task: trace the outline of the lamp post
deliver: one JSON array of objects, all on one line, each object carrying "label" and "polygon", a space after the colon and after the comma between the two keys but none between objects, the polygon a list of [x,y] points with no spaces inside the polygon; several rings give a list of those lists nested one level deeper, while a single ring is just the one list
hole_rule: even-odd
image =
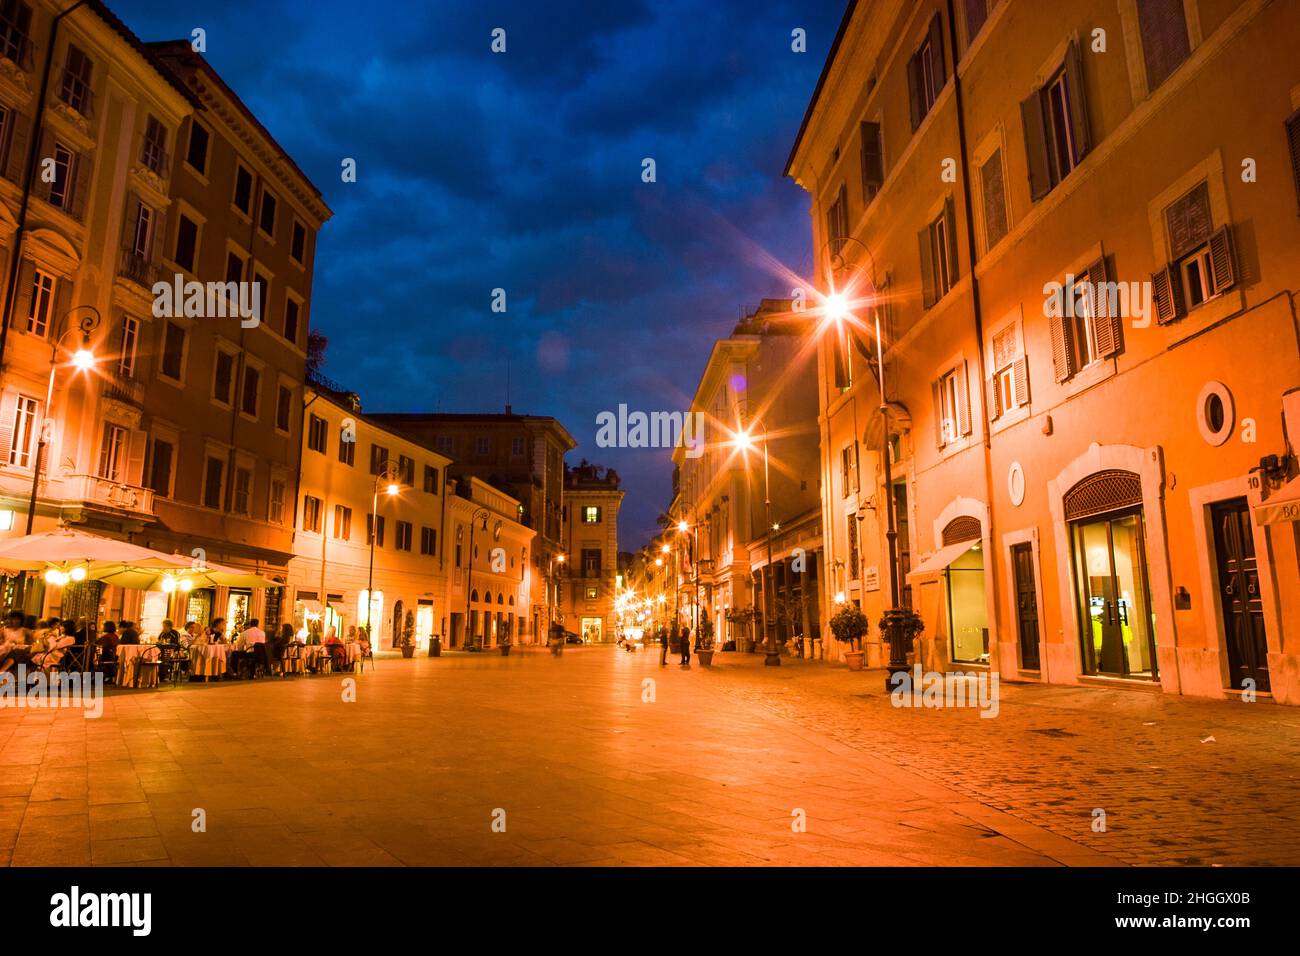
[{"label": "lamp post", "polygon": [[[46,402],[42,408],[42,419],[38,435],[38,441],[33,469],[33,477],[26,526],[26,535],[32,534],[45,452],[48,442],[48,434],[52,421],[49,411],[52,402],[57,373],[59,348],[64,338],[74,331],[80,331],[82,338],[81,347],[73,354],[72,365],[79,371],[85,371],[93,367],[95,359],[90,347],[90,334],[100,326],[102,319],[98,310],[94,306],[84,305],[75,307],[62,317],[59,331],[52,339]],[[75,312],[84,311],[88,313],[80,318],[74,327],[67,324]]]},{"label": "lamp post", "polygon": [[[886,531],[890,605],[882,620],[884,636],[889,642],[890,656],[886,677],[886,690],[896,689],[895,674],[902,674],[905,681],[908,674],[905,643],[907,638],[905,622],[911,615],[900,607],[900,587],[898,579],[897,534],[894,495],[892,485],[892,452],[889,429],[889,404],[887,399],[880,312],[873,302],[871,306],[874,322],[876,353],[876,375],[879,387],[879,409],[882,420],[881,449],[886,517]],[[868,277],[870,297],[875,295],[874,260],[866,244],[846,236],[828,243],[823,252],[829,252],[833,242],[842,244],[829,257],[828,279],[833,279],[833,273],[844,268],[842,245],[851,242],[861,247],[871,264]],[[838,325],[853,315],[851,305],[843,293],[833,291],[827,298],[827,313]]]},{"label": "lamp post", "polygon": [[761,437],[763,464],[765,537],[767,562],[763,579],[763,594],[765,641],[765,666],[780,666],[780,655],[776,643],[776,630],[773,615],[775,600],[774,590],[769,601],[769,588],[774,589],[772,546],[772,530],[769,472],[768,429],[761,419],[755,418],[737,433],[736,443],[743,450],[748,450],[754,444],[754,430],[757,425],[762,428]]},{"label": "lamp post", "polygon": [[479,647],[477,637],[472,626],[472,608],[471,604],[473,565],[475,555],[474,546],[475,525],[481,518],[485,532],[487,528],[487,521],[490,513],[484,508],[478,508],[472,512],[470,519],[470,535],[468,557],[468,568],[465,585],[466,605],[465,621],[466,635],[465,650],[473,650]]},{"label": "lamp post", "polygon": [[400,475],[396,466],[388,459],[381,464],[380,470],[375,476],[373,484],[372,507],[369,534],[369,564],[367,589],[366,632],[373,645],[375,639],[372,622],[374,600],[373,595],[373,581],[375,550],[378,527],[378,507],[380,484],[385,484],[385,493],[390,497],[398,496],[400,489],[398,482]]}]

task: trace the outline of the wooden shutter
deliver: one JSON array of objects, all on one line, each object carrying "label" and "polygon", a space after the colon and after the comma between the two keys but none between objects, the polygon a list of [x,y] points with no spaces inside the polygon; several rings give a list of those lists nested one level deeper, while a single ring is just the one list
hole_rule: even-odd
[{"label": "wooden shutter", "polygon": [[927,225],[918,232],[918,240],[920,251],[921,269],[923,288],[923,307],[927,309],[933,306],[936,300],[936,295],[933,278],[934,274],[934,267],[930,235],[930,226]]},{"label": "wooden shutter", "polygon": [[1173,259],[1178,259],[1207,241],[1213,229],[1207,184],[1202,182],[1170,205],[1165,212],[1165,217]]},{"label": "wooden shutter", "polygon": [[1017,407],[1027,406],[1029,402],[1029,386],[1027,360],[1023,355],[1013,363],[1013,372],[1015,395]]},{"label": "wooden shutter", "polygon": [[72,191],[69,211],[73,217],[79,220],[84,220],[87,214],[90,183],[90,177],[93,170],[93,158],[91,154],[78,154],[74,156],[69,174],[72,179],[71,187]]},{"label": "wooden shutter", "polygon": [[964,6],[965,12],[968,45],[973,42],[986,20],[988,11],[986,0],[965,0]]},{"label": "wooden shutter", "polygon": [[1156,319],[1158,324],[1167,324],[1174,321],[1184,313],[1181,280],[1176,266],[1169,265],[1152,274],[1151,278],[1152,288],[1152,301]]},{"label": "wooden shutter", "polygon": [[1110,357],[1119,352],[1122,346],[1122,319],[1119,308],[1112,309],[1106,285],[1107,279],[1106,263],[1104,257],[1097,260],[1088,267],[1087,274],[1093,311],[1094,330],[1099,356]]},{"label": "wooden shutter", "polygon": [[1003,411],[1001,403],[1001,393],[998,384],[998,375],[995,373],[991,378],[987,380],[987,384],[989,399],[989,407],[991,420],[996,420],[1002,415]]},{"label": "wooden shutter", "polygon": [[124,471],[121,479],[124,483],[137,487],[144,487],[144,466],[145,452],[148,441],[148,434],[141,430],[128,430],[128,453]]},{"label": "wooden shutter", "polygon": [[1046,195],[1051,190],[1051,184],[1045,125],[1043,116],[1041,92],[1036,91],[1021,102],[1021,112],[1025,138],[1025,142],[1031,198],[1036,201]]},{"label": "wooden shutter", "polygon": [[932,382],[932,390],[935,422],[936,444],[940,449],[945,445],[944,425],[944,410],[942,390],[942,377],[939,380]]},{"label": "wooden shutter", "polygon": [[983,203],[986,251],[994,246],[1008,232],[1008,227],[1002,166],[1001,149],[996,149],[980,168],[981,196]]},{"label": "wooden shutter", "polygon": [[946,67],[944,53],[943,30],[941,15],[936,13],[931,21],[929,29],[929,40],[931,48],[931,58],[935,69],[934,82],[936,97],[946,82]]},{"label": "wooden shutter", "polygon": [[1154,91],[1191,54],[1183,0],[1142,0],[1136,4],[1146,72],[1148,92]]},{"label": "wooden shutter", "polygon": [[1237,270],[1235,260],[1235,252],[1231,235],[1231,227],[1224,226],[1210,236],[1209,243],[1212,294],[1218,295],[1235,284]]},{"label": "wooden shutter", "polygon": [[139,214],[139,209],[142,204],[137,194],[133,193],[128,193],[124,208],[124,214],[121,241],[122,248],[128,252],[132,252],[134,245],[134,233]]},{"label": "wooden shutter", "polygon": [[40,135],[37,161],[32,171],[32,193],[45,200],[49,200],[52,182],[46,182],[43,176],[46,160],[53,160],[54,138],[50,131],[42,128]]},{"label": "wooden shutter", "polygon": [[1297,201],[1300,202],[1300,109],[1286,121],[1285,126],[1290,156],[1291,166],[1297,192]]},{"label": "wooden shutter", "polygon": [[1070,324],[1060,316],[1049,317],[1052,348],[1052,353],[1056,382],[1063,382],[1069,379],[1074,372],[1074,359],[1073,336]]},{"label": "wooden shutter", "polygon": [[[72,294],[73,278],[60,276],[55,278],[55,286],[53,302],[49,322],[49,333],[52,340],[55,335],[57,328],[72,307]],[[73,348],[79,347],[80,343],[78,342]]]},{"label": "wooden shutter", "polygon": [[884,178],[880,134],[880,124],[873,122],[861,122],[862,147],[861,151],[864,198],[868,203],[881,186]]},{"label": "wooden shutter", "polygon": [[956,394],[957,432],[959,436],[965,436],[971,434],[972,426],[970,410],[970,395],[968,369],[968,363],[963,361],[956,371]]},{"label": "wooden shutter", "polygon": [[13,182],[21,185],[28,155],[31,119],[22,113],[13,110],[10,116],[10,128],[7,147],[7,159],[4,175]]},{"label": "wooden shutter", "polygon": [[921,74],[921,65],[919,55],[913,54],[910,58],[907,66],[911,123],[913,132],[918,128],[926,113],[926,107],[924,103],[924,81]]},{"label": "wooden shutter", "polygon": [[154,211],[154,218],[152,242],[152,251],[151,262],[155,265],[161,264],[165,252],[164,244],[167,233],[168,216],[165,209],[160,208]]},{"label": "wooden shutter", "polygon": [[1076,165],[1091,149],[1090,131],[1081,59],[1077,43],[1072,41],[1067,48],[1065,59],[1065,68],[1069,93],[1069,107],[1071,130],[1074,147],[1074,161]]},{"label": "wooden shutter", "polygon": [[12,326],[22,331],[26,329],[31,307],[35,270],[35,264],[32,259],[24,258],[20,266],[12,319]]},{"label": "wooden shutter", "polygon": [[9,463],[12,445],[14,420],[17,406],[18,394],[14,389],[5,389],[0,398],[0,464],[5,465]]},{"label": "wooden shutter", "polygon": [[949,272],[949,288],[956,286],[958,279],[958,251],[954,201],[950,194],[945,201],[944,210],[944,223],[946,231]]}]

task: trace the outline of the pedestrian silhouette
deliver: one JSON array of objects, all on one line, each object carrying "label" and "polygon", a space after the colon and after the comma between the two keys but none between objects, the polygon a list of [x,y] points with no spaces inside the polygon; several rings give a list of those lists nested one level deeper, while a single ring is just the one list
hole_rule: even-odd
[{"label": "pedestrian silhouette", "polygon": [[689,627],[684,627],[681,632],[680,643],[681,656],[680,661],[681,666],[686,667],[690,667],[690,631]]}]

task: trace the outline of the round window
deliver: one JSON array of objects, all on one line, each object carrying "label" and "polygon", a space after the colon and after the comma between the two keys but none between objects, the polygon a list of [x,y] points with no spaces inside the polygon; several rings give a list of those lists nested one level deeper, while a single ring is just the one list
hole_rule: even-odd
[{"label": "round window", "polygon": [[1232,395],[1226,386],[1219,382],[1212,381],[1205,384],[1198,396],[1196,406],[1198,428],[1204,441],[1214,446],[1221,446],[1230,438],[1235,424],[1235,408]]}]

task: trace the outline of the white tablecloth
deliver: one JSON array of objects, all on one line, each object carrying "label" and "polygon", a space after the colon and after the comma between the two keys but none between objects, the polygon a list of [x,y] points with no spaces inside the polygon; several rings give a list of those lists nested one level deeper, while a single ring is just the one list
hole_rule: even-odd
[{"label": "white tablecloth", "polygon": [[228,658],[231,648],[231,644],[207,644],[205,645],[195,645],[190,648],[191,672],[194,676],[215,677],[223,676],[227,672]]},{"label": "white tablecloth", "polygon": [[[116,652],[118,665],[116,683],[120,687],[139,687],[142,673],[140,663],[146,653],[154,660],[161,660],[161,648],[155,645],[145,644],[119,644]],[[151,686],[156,685],[157,670],[153,669]]]}]

